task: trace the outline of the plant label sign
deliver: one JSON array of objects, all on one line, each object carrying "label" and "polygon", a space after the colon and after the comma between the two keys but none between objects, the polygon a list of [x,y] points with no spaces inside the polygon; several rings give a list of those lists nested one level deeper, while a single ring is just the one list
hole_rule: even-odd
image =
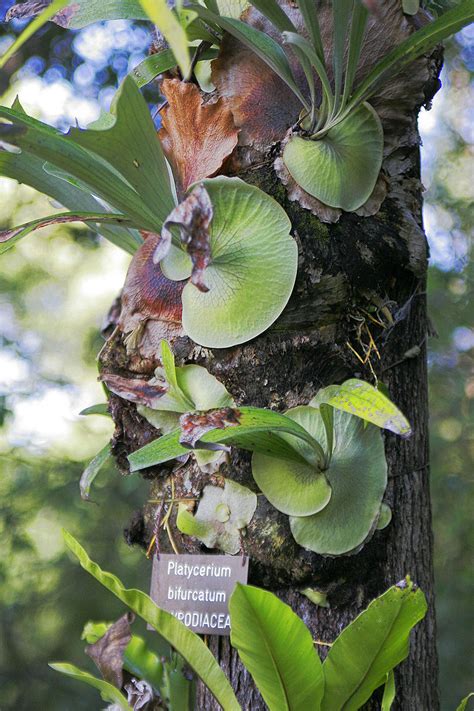
[{"label": "plant label sign", "polygon": [[150,596],[159,607],[171,613],[193,631],[200,634],[221,635],[228,636],[230,632],[229,599],[237,583],[247,583],[248,573],[248,557],[221,555],[186,555],[160,554],[159,558],[155,557],[153,561],[151,588]]}]

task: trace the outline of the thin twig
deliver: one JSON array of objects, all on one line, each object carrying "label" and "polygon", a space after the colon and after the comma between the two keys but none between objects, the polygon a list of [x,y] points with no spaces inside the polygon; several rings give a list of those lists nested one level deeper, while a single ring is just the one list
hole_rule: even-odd
[{"label": "thin twig", "polygon": [[362,359],[362,358],[358,353],[352,346],[350,343],[351,342],[346,341],[346,345],[352,352],[357,358],[361,363],[362,365],[366,365],[366,360]]},{"label": "thin twig", "polygon": [[160,555],[159,544],[159,531],[161,519],[162,512],[164,507],[164,495],[158,508],[156,513],[153,532],[153,535],[146,553],[147,558],[149,558],[153,549],[153,546],[155,546],[156,554],[158,560]]},{"label": "thin twig", "polygon": [[175,554],[179,556],[180,552],[177,547],[173,537],[169,523],[169,520],[165,525],[165,529],[169,539],[171,545]]},{"label": "thin twig", "polygon": [[370,330],[367,324],[365,324],[366,329],[369,336],[369,355],[372,349],[376,352],[375,353],[380,361],[381,357]]},{"label": "thin twig", "polygon": [[171,502],[167,511],[162,521],[161,525],[165,530],[168,536],[169,541],[173,550],[175,554],[179,555],[179,551],[174,540],[169,523],[174,504],[175,498],[175,493],[174,480],[173,476],[170,477],[171,483]]},{"label": "thin twig", "polygon": [[[192,497],[183,498],[179,498],[179,497],[174,499],[170,498],[168,499],[164,499],[164,503],[168,504],[171,503],[189,503],[198,501],[198,497],[190,498]],[[150,499],[146,502],[152,504],[156,504],[161,503],[162,499]]]}]

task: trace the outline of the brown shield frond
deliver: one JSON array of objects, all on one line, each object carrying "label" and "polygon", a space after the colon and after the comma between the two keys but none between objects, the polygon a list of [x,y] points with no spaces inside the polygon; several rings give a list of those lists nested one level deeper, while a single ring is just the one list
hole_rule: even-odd
[{"label": "brown shield frond", "polygon": [[120,689],[123,683],[123,660],[125,649],[131,640],[132,636],[130,625],[135,619],[135,614],[128,612],[111,625],[104,635],[93,644],[87,646],[85,651],[94,661],[104,679],[115,686]]},{"label": "brown shield frond", "polygon": [[157,358],[161,340],[168,340],[185,335],[181,324],[182,312],[181,296],[186,281],[171,281],[163,275],[159,265],[153,264],[153,254],[160,240],[160,235],[150,234],[134,256],[128,270],[122,295],[122,307],[119,322],[120,330],[131,338],[130,347],[135,347],[143,357]]},{"label": "brown shield frond", "polygon": [[164,79],[161,85],[161,91],[168,101],[167,106],[161,111],[162,125],[159,134],[164,150],[172,166],[175,177],[183,193],[192,183],[214,175],[220,170],[224,162],[232,153],[238,142],[238,129],[235,125],[232,114],[222,99],[214,103],[203,104],[202,98],[198,88],[194,84],[173,79]]},{"label": "brown shield frond", "polygon": [[[192,449],[200,440],[204,434],[216,429],[223,429],[238,425],[241,417],[241,412],[237,409],[228,407],[208,411],[201,413],[186,413],[180,416],[179,422],[181,430],[180,443],[184,446]],[[201,443],[201,447],[209,449],[226,449],[223,445],[208,443]]]},{"label": "brown shield frond", "polygon": [[201,291],[205,293],[209,290],[203,280],[203,274],[211,259],[210,236],[209,230],[213,215],[213,207],[208,193],[203,184],[198,184],[191,192],[170,214],[163,225],[162,238],[155,251],[153,257],[155,264],[159,263],[168,253],[171,243],[172,237],[170,229],[174,226],[179,228],[181,235],[181,242],[191,258],[192,264],[191,282]]},{"label": "brown shield frond", "polygon": [[[263,149],[282,139],[288,129],[297,120],[302,107],[301,103],[285,83],[253,52],[240,42],[229,35],[225,35],[221,44],[219,56],[212,64],[212,80],[220,96],[225,97],[227,104],[231,110],[236,124],[240,129],[239,144],[243,146],[252,146],[258,149]],[[242,20],[281,43],[281,35],[269,21],[251,6],[243,13]],[[306,35],[299,10],[290,0],[285,0],[281,5],[301,34]],[[297,82],[302,92],[307,95],[309,90],[301,68],[296,61],[292,52],[284,47]]]},{"label": "brown shield frond", "polygon": [[111,392],[128,401],[143,405],[153,409],[157,407],[161,398],[168,390],[168,386],[164,383],[160,384],[154,379],[147,381],[142,379],[128,378],[112,373],[103,373],[100,378]]}]

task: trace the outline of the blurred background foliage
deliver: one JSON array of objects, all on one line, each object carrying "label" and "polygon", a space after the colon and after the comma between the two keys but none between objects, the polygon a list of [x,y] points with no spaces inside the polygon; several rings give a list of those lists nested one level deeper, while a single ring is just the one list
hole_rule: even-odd
[{"label": "blurred background foliage", "polygon": [[[94,504],[80,501],[78,483],[84,465],[111,436],[112,423],[102,416],[78,417],[79,410],[105,399],[96,378],[96,356],[101,346],[100,323],[123,282],[129,258],[83,227],[45,229],[2,257],[0,276],[0,492],[2,507],[0,514],[1,559],[0,564],[0,707],[22,711],[44,708],[55,711],[101,708],[95,692],[58,675],[47,668],[47,661],[66,660],[89,667],[79,635],[87,619],[110,620],[122,613],[122,607],[64,554],[60,532],[63,526],[72,532],[104,567],[118,574],[127,585],[148,589],[150,568],[142,552],[128,548],[123,539],[122,527],[147,498],[147,484],[138,477],[121,478],[112,465],[102,473],[93,488]],[[472,290],[474,266],[470,260],[469,209],[474,184],[472,166],[474,30],[468,27],[447,45],[442,91],[436,96],[432,112],[423,112],[420,121],[423,138],[423,182],[427,189],[424,217],[431,248],[429,291],[431,316],[439,337],[430,341],[431,459],[435,538],[438,627],[443,710],[451,711],[472,683],[473,576],[472,489],[474,438],[472,413],[474,397]],[[146,55],[151,36],[142,24],[116,21],[69,33],[49,24],[0,73],[1,102],[9,105],[17,92],[26,110],[63,129],[78,121],[83,127],[108,108],[118,81]],[[47,199],[9,180],[0,179],[0,229],[50,212]],[[0,53],[22,27],[19,22],[0,36]],[[0,0],[0,18],[11,3]],[[148,101],[154,101],[153,89],[147,90]]]}]

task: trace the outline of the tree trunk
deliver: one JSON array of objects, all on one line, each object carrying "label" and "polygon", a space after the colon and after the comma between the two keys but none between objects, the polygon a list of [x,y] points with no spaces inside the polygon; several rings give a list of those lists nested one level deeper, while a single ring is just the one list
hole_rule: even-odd
[{"label": "tree trunk", "polygon": [[[429,325],[426,310],[426,240],[421,228],[421,190],[416,118],[418,107],[409,110],[404,124],[392,136],[393,144],[384,161],[384,171],[390,182],[389,193],[377,215],[367,218],[344,213],[338,223],[327,225],[289,199],[272,166],[274,154],[238,174],[274,197],[289,214],[300,251],[299,272],[293,296],[284,313],[269,331],[248,343],[229,349],[211,351],[197,346],[185,337],[172,341],[178,363],[191,362],[202,364],[225,384],[238,403],[281,410],[308,402],[319,388],[355,376],[373,382],[374,374],[389,387],[390,396],[412,423],[414,434],[408,441],[384,433],[389,479],[385,500],[392,507],[393,519],[388,528],[377,532],[358,554],[334,558],[322,557],[298,547],[290,533],[288,518],[277,511],[262,496],[244,539],[245,552],[250,558],[250,583],[272,590],[300,615],[318,641],[332,642],[346,625],[378,595],[408,574],[425,592],[430,610],[412,635],[409,659],[396,671],[397,698],[393,709],[435,711],[438,707],[429,475],[426,339]],[[156,431],[136,413],[134,405],[111,395],[111,412],[117,425],[112,449],[123,472],[127,471],[126,455],[157,436]],[[228,675],[243,709],[257,711],[266,707],[227,637],[210,637],[209,646]],[[120,336],[115,330],[101,354],[101,367],[111,372],[152,374],[154,363],[146,360],[130,362]],[[189,463],[172,474],[176,495],[197,495],[211,478]],[[146,546],[151,538],[156,506],[150,503],[133,520],[126,531],[127,541]],[[224,467],[223,474],[255,490],[247,453],[233,449],[231,464]],[[151,481],[151,499],[158,500],[170,491],[170,468],[152,468],[145,474]],[[329,608],[317,607],[298,591],[307,585],[327,593]],[[369,339],[368,327],[376,345],[367,364],[360,363],[348,344],[362,355],[361,340]],[[196,708],[208,711],[219,707],[208,691],[199,684]],[[202,552],[203,547],[172,529],[180,552]],[[424,97],[429,99],[437,86],[438,63],[432,62]],[[378,314],[382,320],[378,326],[369,316]],[[381,707],[376,698],[369,703],[369,708]],[[168,541],[162,538],[162,550],[170,549]],[[323,658],[327,647],[320,644],[319,650]]]},{"label": "tree trunk", "polygon": [[[286,203],[285,207],[303,243],[324,245],[324,274],[331,273],[326,282],[321,278],[311,297],[285,316],[289,325],[293,321],[297,335],[280,334],[258,347],[255,343],[225,357],[214,354],[213,370],[235,392],[237,385],[246,392],[241,401],[268,407],[282,401],[287,407],[308,402],[309,395],[319,388],[355,375],[370,380],[371,372],[353,357],[345,342],[356,344],[354,321],[377,295],[384,302],[394,302],[395,325],[375,338],[382,359],[373,364],[380,379],[388,386],[392,398],[414,425],[414,436],[404,441],[391,434],[384,434],[389,478],[385,500],[393,510],[392,524],[376,534],[358,555],[330,559],[305,552],[294,543],[285,517],[276,515],[261,504],[249,528],[250,582],[273,590],[296,611],[312,631],[314,639],[330,643],[375,597],[408,574],[426,593],[429,607],[428,615],[413,632],[409,657],[396,672],[397,698],[393,708],[405,711],[419,709],[438,709],[437,665],[433,585],[431,511],[429,485],[428,415],[426,345],[428,322],[426,310],[425,273],[414,274],[408,267],[406,245],[399,237],[402,223],[399,206],[388,200],[376,218],[355,219],[347,216],[329,230],[329,238],[320,237],[320,225],[313,231],[307,229],[308,216]],[[211,638],[209,646],[229,675],[243,709],[255,711],[266,707],[227,638]],[[305,585],[328,591],[329,608],[317,607],[297,590]],[[197,706],[200,710],[220,708],[201,684]],[[319,311],[319,304],[325,305],[316,332],[302,323]],[[261,535],[269,518],[279,521],[269,535]],[[407,240],[424,240],[424,236],[415,225]],[[234,479],[245,465],[240,458],[231,474]],[[367,246],[376,258],[368,265],[364,257]],[[414,170],[418,171],[418,149],[410,157]],[[318,647],[324,658],[326,647]],[[242,480],[250,483],[248,472]],[[381,708],[375,699],[372,708]]]}]

